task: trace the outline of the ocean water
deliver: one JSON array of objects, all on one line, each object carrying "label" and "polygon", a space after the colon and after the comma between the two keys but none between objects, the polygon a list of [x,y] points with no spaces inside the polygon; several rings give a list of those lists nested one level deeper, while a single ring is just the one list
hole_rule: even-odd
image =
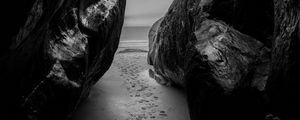
[{"label": "ocean water", "polygon": [[148,40],[148,33],[150,29],[150,26],[124,26],[122,30],[121,36],[120,40],[122,41],[133,40]]}]

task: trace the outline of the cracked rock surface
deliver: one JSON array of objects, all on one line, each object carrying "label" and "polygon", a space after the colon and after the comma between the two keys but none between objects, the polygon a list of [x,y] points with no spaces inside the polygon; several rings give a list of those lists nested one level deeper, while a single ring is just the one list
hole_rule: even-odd
[{"label": "cracked rock surface", "polygon": [[149,44],[148,63],[154,67],[151,73],[153,78],[160,84],[168,86],[180,86],[186,88],[190,114],[192,120],[227,119],[260,120],[266,118],[267,112],[276,113],[274,116],[286,119],[291,115],[284,112],[290,106],[288,103],[294,101],[293,105],[299,104],[295,101],[298,82],[296,83],[297,75],[294,71],[299,62],[298,48],[299,44],[299,1],[295,0],[269,0],[261,1],[255,0],[251,1],[239,0],[174,0],[167,13],[161,19],[154,23],[149,33]]},{"label": "cracked rock surface", "polygon": [[88,96],[90,88],[94,85],[109,68],[112,62],[114,54],[118,47],[120,35],[123,24],[126,0],[37,0],[33,1],[28,4],[24,4],[26,8],[32,8],[25,11],[20,11],[19,15],[25,17],[18,22],[25,24],[14,28],[14,31],[20,30],[15,35],[9,36],[10,38],[5,40],[11,43],[8,54],[1,54],[1,80],[6,81],[4,85],[11,86],[15,86],[13,92],[8,95],[6,105],[9,118],[13,119],[32,120],[60,120],[69,119],[80,103]]}]

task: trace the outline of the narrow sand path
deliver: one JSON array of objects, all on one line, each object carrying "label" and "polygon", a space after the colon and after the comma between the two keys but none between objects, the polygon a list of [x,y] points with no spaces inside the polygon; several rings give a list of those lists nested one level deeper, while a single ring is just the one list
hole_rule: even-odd
[{"label": "narrow sand path", "polygon": [[165,87],[158,84],[153,79],[149,77],[148,70],[152,67],[147,64],[147,41],[121,41],[119,48],[115,56],[112,66],[93,88],[89,97],[79,108],[74,117],[74,120],[189,120],[187,105],[183,92],[174,88]]}]

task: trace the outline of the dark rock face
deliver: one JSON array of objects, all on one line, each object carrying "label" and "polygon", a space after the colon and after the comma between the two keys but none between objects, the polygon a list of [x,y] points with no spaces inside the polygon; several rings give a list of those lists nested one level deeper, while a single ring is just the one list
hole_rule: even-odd
[{"label": "dark rock face", "polygon": [[[269,70],[254,70],[258,67],[250,67],[254,65],[260,66],[263,63],[267,63],[268,59],[267,57],[261,57],[267,55],[268,50],[262,43],[247,35],[241,33],[227,25],[222,21],[210,20],[209,11],[205,11],[205,8],[212,4],[211,1],[201,1],[203,2],[196,1],[192,2],[182,1],[174,1],[166,16],[155,23],[149,33],[149,44],[150,50],[148,58],[149,60],[149,64],[153,63],[157,74],[156,78],[161,78],[163,82],[170,84],[174,83],[184,86],[185,82],[184,78],[187,71],[192,60],[197,58],[202,61],[206,61],[209,66],[214,70],[214,78],[218,79],[223,87],[229,90],[234,88],[241,78],[245,78],[248,72],[256,72],[252,74],[258,74],[258,71],[265,71],[261,77],[267,74]],[[200,6],[191,6],[192,9],[184,8],[185,4],[197,4]],[[227,83],[225,81],[227,80],[232,80]],[[241,75],[243,76],[234,76],[237,74]],[[259,78],[253,78],[254,81]],[[264,67],[269,65],[263,64]],[[198,14],[194,14],[196,10]],[[267,78],[260,78],[265,80]],[[261,76],[259,75],[254,77]]]},{"label": "dark rock face", "polygon": [[189,69],[194,69],[209,68],[209,72],[205,74],[212,74],[212,77],[217,80],[217,83],[221,85],[222,88],[224,88],[225,92],[229,92],[233,90],[238,87],[245,87],[249,86],[256,87],[263,91],[265,83],[267,79],[268,69],[268,58],[264,56],[266,55],[268,49],[264,47],[262,43],[252,38],[237,31],[223,23],[218,22],[211,20],[204,20],[201,24],[199,29],[194,32],[197,40],[194,46],[197,52],[195,57],[196,61],[191,61],[196,62],[202,61],[197,64],[204,66],[197,66],[200,68],[192,68],[197,65],[191,65]]},{"label": "dark rock face", "polygon": [[[190,104],[191,118],[196,119],[202,118],[207,119],[219,119],[223,118],[230,119],[264,119],[264,111],[262,91],[265,90],[265,86],[268,78],[269,66],[268,49],[264,47],[262,43],[229,27],[225,24],[210,20],[205,20],[197,31],[194,32],[197,40],[194,46],[197,52],[195,54],[191,59],[188,64],[185,75],[184,80],[186,80],[186,86],[189,104]],[[199,104],[199,101],[204,102]]]},{"label": "dark rock face", "polygon": [[264,119],[266,114],[265,97],[266,83],[269,78],[271,62],[271,52],[269,48],[272,44],[274,25],[274,16],[273,1],[268,0],[259,5],[258,10],[253,10],[245,5],[257,5],[260,1],[228,0],[221,1],[217,0],[174,0],[165,16],[160,20],[154,24],[152,28],[156,33],[150,31],[149,38],[150,51],[148,55],[148,63],[153,64],[154,70],[149,70],[153,77],[161,84],[169,86],[176,85],[184,87],[187,92],[191,120],[225,119],[250,120],[259,120]]},{"label": "dark rock face", "polygon": [[[9,54],[1,54],[1,80],[5,80],[5,86],[14,86],[14,92],[9,95],[6,103],[8,115],[11,119],[34,120],[61,120],[70,118],[71,114],[76,108],[79,103],[87,97],[89,90],[109,68],[112,62],[114,54],[118,46],[121,30],[123,23],[126,0],[36,0],[33,4],[26,6],[32,10],[22,13],[22,16],[27,18],[25,25],[21,28],[16,36],[6,40],[8,44],[12,43]],[[19,28],[15,27],[14,31]]]},{"label": "dark rock face", "polygon": [[154,47],[156,46],[152,45],[157,42],[155,42],[156,38],[157,34],[156,34],[161,22],[163,19],[162,17],[161,19],[160,19],[154,23],[150,29],[149,34],[148,32],[149,44],[149,50],[148,54],[147,61],[150,65],[153,65],[152,56],[154,56],[155,50],[154,52],[155,48]]},{"label": "dark rock face", "polygon": [[270,101],[269,105],[271,113],[278,115],[281,119],[285,120],[289,120],[294,119],[298,117],[299,113],[296,109],[300,107],[299,100],[300,102],[300,94],[298,93],[299,89],[300,81],[299,83],[300,78],[299,74],[300,62],[300,6],[300,0],[285,0],[287,1],[279,0],[274,0],[275,10],[275,22],[273,43],[272,50],[272,54],[271,69],[270,78],[268,82],[266,91]]},{"label": "dark rock face", "polygon": [[274,27],[274,9],[273,0],[263,0],[265,1],[257,0],[213,0],[209,11],[210,17],[211,18],[216,18],[221,20],[232,26],[237,30],[254,38],[262,42],[266,46],[270,48],[272,46],[271,44],[273,35]]},{"label": "dark rock face", "polygon": [[[16,4],[16,1],[7,1],[4,6],[1,7],[1,11],[5,11],[2,14],[2,16],[6,16],[0,21],[3,23],[5,23],[6,24],[2,26],[1,30],[6,32],[4,33],[2,33],[1,36],[0,53],[0,58],[4,56],[4,54],[7,54],[9,50],[9,47],[12,41],[12,36],[15,36],[18,32],[20,27],[24,25],[25,21],[27,18],[28,12],[31,8],[35,0],[29,0],[25,1],[18,1],[18,4]],[[8,6],[13,6],[9,10]],[[15,10],[12,10],[13,9]],[[16,22],[17,21],[19,22]]]}]

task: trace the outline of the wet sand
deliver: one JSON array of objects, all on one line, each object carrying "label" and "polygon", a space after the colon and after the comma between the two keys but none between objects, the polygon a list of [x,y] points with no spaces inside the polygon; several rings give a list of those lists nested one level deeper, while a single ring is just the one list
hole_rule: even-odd
[{"label": "wet sand", "polygon": [[149,75],[148,71],[151,66],[147,64],[147,55],[148,45],[146,40],[131,40],[129,41],[121,41],[117,52],[116,53],[112,66],[92,89],[89,97],[79,108],[75,114],[73,120],[189,120],[187,105],[183,91],[173,88],[162,86],[155,82]]}]

